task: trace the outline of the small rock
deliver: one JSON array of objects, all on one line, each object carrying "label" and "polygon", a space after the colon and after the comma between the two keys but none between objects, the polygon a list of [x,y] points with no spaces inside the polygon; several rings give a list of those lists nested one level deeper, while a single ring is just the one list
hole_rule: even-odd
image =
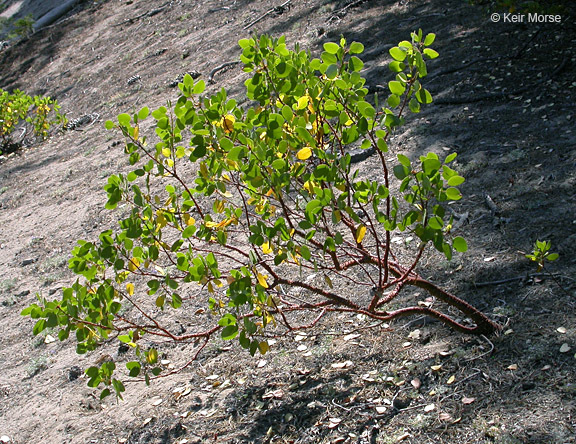
[{"label": "small rock", "polygon": [[4,435],[0,437],[0,443],[10,443],[11,441],[11,440],[8,436]]},{"label": "small rock", "polygon": [[38,260],[35,258],[28,258],[30,259],[26,259],[21,262],[21,266],[25,266],[30,265],[36,262]]},{"label": "small rock", "polygon": [[410,404],[412,399],[408,398],[404,398],[398,397],[394,399],[392,403],[393,407],[397,409],[397,410],[401,410],[407,408]]},{"label": "small rock", "polygon": [[68,377],[69,381],[73,381],[79,378],[80,377],[82,373],[82,369],[81,368],[77,366],[74,366],[70,368],[68,372]]}]

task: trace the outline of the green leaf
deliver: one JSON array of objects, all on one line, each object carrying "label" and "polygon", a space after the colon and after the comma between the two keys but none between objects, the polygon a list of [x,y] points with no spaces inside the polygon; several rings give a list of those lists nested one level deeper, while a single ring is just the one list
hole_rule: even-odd
[{"label": "green leaf", "polygon": [[419,113],[421,109],[420,107],[420,103],[416,100],[412,98],[409,102],[409,106],[410,110],[414,113]]},{"label": "green leaf", "polygon": [[138,117],[140,120],[144,120],[149,114],[149,108],[147,107],[143,107],[138,113]]},{"label": "green leaf", "polygon": [[458,236],[453,239],[452,244],[453,248],[457,251],[460,252],[466,252],[468,248],[466,240],[463,238]]},{"label": "green leaf", "polygon": [[450,188],[446,189],[446,194],[449,200],[460,200],[462,196],[460,192],[457,188]]},{"label": "green leaf", "polygon": [[328,78],[328,79],[332,80],[336,78],[338,74],[338,67],[336,64],[332,64],[328,66],[325,73]]},{"label": "green leaf", "polygon": [[236,325],[229,325],[222,329],[221,335],[222,339],[226,340],[230,340],[235,338],[238,334],[238,326]]},{"label": "green leaf", "polygon": [[118,115],[118,121],[120,125],[125,127],[130,125],[131,121],[131,117],[130,115],[126,113],[121,113],[123,114]]},{"label": "green leaf", "polygon": [[397,81],[390,81],[388,84],[390,92],[393,94],[400,96],[404,93],[406,88],[405,87],[401,82]]},{"label": "green leaf", "polygon": [[394,47],[389,50],[390,55],[391,55],[395,60],[400,62],[404,61],[407,55],[407,52],[399,47]]},{"label": "green leaf", "polygon": [[359,54],[363,52],[364,50],[364,46],[362,43],[356,42],[352,42],[349,49],[349,53],[352,54]]},{"label": "green leaf", "polygon": [[192,92],[195,94],[201,94],[205,89],[205,85],[206,87],[204,80],[199,80],[194,86]]},{"label": "green leaf", "polygon": [[438,57],[439,55],[440,54],[436,51],[430,48],[425,48],[422,53],[431,59],[434,59]]},{"label": "green leaf", "polygon": [[432,103],[433,100],[431,95],[429,91],[423,88],[420,89],[420,90],[415,93],[417,99],[420,103],[427,104]]},{"label": "green leaf", "polygon": [[328,43],[324,43],[323,48],[324,46],[324,50],[330,54],[337,54],[340,48],[341,47],[337,44],[333,42],[326,42]]},{"label": "green leaf", "polygon": [[354,56],[352,56],[349,61],[349,66],[350,70],[354,72],[358,72],[361,71],[364,66],[364,63],[358,57]]},{"label": "green leaf", "polygon": [[406,156],[402,154],[398,154],[397,157],[399,161],[401,164],[409,169],[411,168],[411,163],[410,159]]},{"label": "green leaf", "polygon": [[133,361],[131,362],[126,363],[126,366],[129,371],[129,376],[133,377],[137,377],[140,373],[141,369],[141,365],[138,361]]},{"label": "green leaf", "polygon": [[451,177],[448,179],[447,184],[450,186],[457,186],[465,182],[465,180],[463,177],[456,175]]},{"label": "green leaf", "polygon": [[434,43],[436,36],[434,33],[431,33],[427,34],[424,40],[424,46],[428,46]]},{"label": "green leaf", "polygon": [[559,254],[557,253],[552,253],[548,255],[547,258],[548,261],[554,261],[558,259],[559,258]]}]

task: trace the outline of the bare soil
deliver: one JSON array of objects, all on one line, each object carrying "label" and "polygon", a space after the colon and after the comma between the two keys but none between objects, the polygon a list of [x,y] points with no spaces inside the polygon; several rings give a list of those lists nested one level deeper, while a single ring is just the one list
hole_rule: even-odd
[{"label": "bare soil", "polygon": [[[0,159],[0,434],[14,443],[198,443],[202,442],[257,443],[576,443],[576,260],[573,253],[576,240],[576,61],[574,11],[566,10],[560,23],[493,23],[487,10],[463,1],[366,1],[292,0],[290,8],[267,16],[246,30],[249,24],[282,2],[197,0],[193,2],[148,0],[130,1],[83,1],[69,16],[0,52],[0,87],[56,97],[69,119],[90,115],[88,123]],[[128,166],[117,134],[103,130],[103,121],[146,105],[153,109],[178,96],[169,84],[183,72],[197,70],[205,80],[216,66],[239,59],[237,40],[254,32],[288,36],[286,41],[319,53],[323,43],[343,36],[366,45],[364,76],[372,92],[378,92],[391,78],[388,49],[419,28],[436,33],[439,58],[431,62],[428,83],[436,102],[411,119],[393,139],[393,150],[414,157],[423,152],[458,152],[458,167],[467,180],[463,188],[464,199],[451,208],[468,219],[460,231],[467,239],[471,250],[449,262],[431,253],[418,271],[476,305],[506,327],[501,335],[489,338],[465,336],[424,319],[406,320],[354,334],[363,319],[342,316],[330,318],[312,335],[284,338],[263,358],[255,358],[227,343],[215,343],[188,370],[146,386],[142,383],[128,384],[125,401],[98,400],[99,392],[88,387],[81,370],[111,355],[122,361],[121,351],[110,345],[88,355],[77,356],[71,343],[50,342],[49,332],[33,337],[31,320],[18,315],[38,294],[54,297],[75,279],[67,268],[68,253],[78,239],[93,239],[116,222],[118,215],[104,210],[106,178]],[[560,259],[539,275],[525,256],[536,239],[550,240]],[[208,93],[224,88],[240,97],[246,75],[238,65],[216,73]],[[188,349],[167,346],[160,351],[170,362],[186,362]],[[359,167],[370,170],[370,158]],[[487,194],[497,209],[487,206]]]}]

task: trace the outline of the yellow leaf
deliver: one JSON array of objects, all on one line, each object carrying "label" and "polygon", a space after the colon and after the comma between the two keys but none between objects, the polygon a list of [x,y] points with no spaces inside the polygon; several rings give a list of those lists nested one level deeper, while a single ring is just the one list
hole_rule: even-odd
[{"label": "yellow leaf", "polygon": [[262,245],[262,250],[264,254],[269,254],[273,252],[272,248],[270,246],[269,242],[267,242]]},{"label": "yellow leaf", "polygon": [[356,231],[356,241],[359,245],[360,244],[365,236],[366,232],[366,226],[362,225],[360,225]]},{"label": "yellow leaf", "polygon": [[257,273],[257,278],[258,282],[262,287],[266,288],[270,287],[269,286],[266,280],[267,276]]},{"label": "yellow leaf", "polygon": [[134,132],[133,137],[135,140],[138,140],[139,132],[139,127],[137,124],[134,128]]},{"label": "yellow leaf", "polygon": [[309,96],[305,95],[307,96],[300,97],[298,100],[298,102],[297,109],[300,110],[304,109],[308,104],[309,102]]},{"label": "yellow leaf", "polygon": [[452,377],[451,375],[447,381],[447,384],[450,385],[454,383],[455,381],[455,377],[453,374]]},{"label": "yellow leaf", "polygon": [[127,293],[131,296],[134,294],[134,284],[132,283],[127,283],[126,286]]},{"label": "yellow leaf", "polygon": [[229,114],[224,117],[223,118],[222,122],[222,126],[226,133],[231,133],[234,129],[234,124],[236,120],[234,116],[230,114]]},{"label": "yellow leaf", "polygon": [[170,149],[168,148],[164,148],[162,149],[162,153],[166,158],[170,157],[171,153]]},{"label": "yellow leaf", "polygon": [[195,224],[195,219],[192,217],[191,217],[189,213],[185,213],[184,215],[183,213],[183,219],[187,226],[190,226]]},{"label": "yellow leaf", "polygon": [[310,147],[305,147],[298,151],[298,152],[296,155],[296,157],[300,160],[305,160],[311,157],[312,153],[312,151]]},{"label": "yellow leaf", "polygon": [[137,270],[140,264],[140,262],[138,258],[132,258],[129,263],[128,266],[129,270],[133,272]]},{"label": "yellow leaf", "polygon": [[268,342],[264,341],[258,344],[258,347],[261,354],[263,355],[269,350],[269,346]]}]

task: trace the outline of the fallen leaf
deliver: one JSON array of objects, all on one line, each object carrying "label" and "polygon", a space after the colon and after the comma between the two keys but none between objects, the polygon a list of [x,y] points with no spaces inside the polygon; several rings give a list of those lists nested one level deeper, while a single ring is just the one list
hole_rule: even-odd
[{"label": "fallen leaf", "polygon": [[560,334],[565,334],[567,331],[565,327],[558,327],[557,330],[557,332],[562,333]]},{"label": "fallen leaf", "polygon": [[349,341],[357,338],[361,336],[360,334],[349,334],[343,337],[344,341]]},{"label": "fallen leaf", "polygon": [[206,377],[206,380],[215,380],[219,378],[220,377],[216,374],[212,374],[212,375]]},{"label": "fallen leaf", "polygon": [[329,421],[328,427],[330,428],[334,428],[338,426],[341,422],[342,420],[339,418],[330,418]]},{"label": "fallen leaf", "polygon": [[509,335],[513,333],[514,331],[511,329],[509,329],[504,332],[505,335]]},{"label": "fallen leaf", "polygon": [[426,412],[430,412],[434,410],[435,408],[435,404],[429,404],[424,407],[424,411]]},{"label": "fallen leaf", "polygon": [[415,329],[415,330],[409,333],[408,338],[413,339],[419,339],[421,335],[421,331],[419,329]]},{"label": "fallen leaf", "polygon": [[348,360],[348,361],[341,362],[339,363],[335,363],[331,364],[331,367],[337,369],[339,369],[353,367],[354,363],[353,362]]},{"label": "fallen leaf", "polygon": [[[45,338],[44,342],[47,344],[49,344],[55,342],[56,340],[52,335],[48,334]],[[2,442],[1,440],[0,442]]]},{"label": "fallen leaf", "polygon": [[466,405],[468,405],[472,403],[476,400],[476,398],[468,397],[463,397],[462,399],[462,403]]},{"label": "fallen leaf", "polygon": [[161,404],[163,401],[163,399],[157,396],[151,399],[151,403],[153,406],[157,406]]},{"label": "fallen leaf", "polygon": [[455,381],[455,377],[453,374],[452,377],[451,375],[447,381],[447,384],[450,385],[454,383]]},{"label": "fallen leaf", "polygon": [[303,351],[307,350],[308,347],[306,345],[302,344],[297,347],[298,352],[299,351]]},{"label": "fallen leaf", "polygon": [[517,364],[513,364],[509,366],[508,365],[507,369],[513,371],[518,369],[518,368]]},{"label": "fallen leaf", "polygon": [[442,365],[434,365],[430,367],[432,368],[431,369],[434,371],[439,371],[442,367]]},{"label": "fallen leaf", "polygon": [[260,368],[264,367],[267,363],[267,361],[265,360],[260,360],[257,365],[258,368]]},{"label": "fallen leaf", "polygon": [[421,382],[419,378],[415,378],[411,381],[411,385],[416,389],[419,389],[421,386]]},{"label": "fallen leaf", "polygon": [[145,419],[142,424],[142,426],[145,426],[150,423],[153,419],[154,418],[150,417],[146,419]]},{"label": "fallen leaf", "polygon": [[439,414],[439,419],[442,421],[452,421],[453,418],[452,417],[450,414],[443,412]]},{"label": "fallen leaf", "polygon": [[279,389],[265,393],[262,397],[264,399],[269,399],[273,398],[276,399],[280,399],[284,396],[284,392],[280,389]]},{"label": "fallen leaf", "polygon": [[567,343],[563,343],[559,349],[560,353],[566,353],[571,350],[571,348]]},{"label": "fallen leaf", "polygon": [[398,437],[396,441],[399,442],[404,440],[408,438],[409,436],[410,438],[410,434],[407,432],[402,435]]},{"label": "fallen leaf", "polygon": [[303,334],[298,334],[294,337],[294,341],[298,342],[303,340],[307,339],[307,336]]},{"label": "fallen leaf", "polygon": [[387,411],[387,407],[385,406],[376,406],[375,409],[378,414],[383,414]]},{"label": "fallen leaf", "polygon": [[402,345],[403,348],[408,348],[412,345],[411,342],[404,342]]},{"label": "fallen leaf", "polygon": [[484,262],[490,262],[495,260],[497,258],[495,257],[487,257],[489,258],[484,258]]}]

